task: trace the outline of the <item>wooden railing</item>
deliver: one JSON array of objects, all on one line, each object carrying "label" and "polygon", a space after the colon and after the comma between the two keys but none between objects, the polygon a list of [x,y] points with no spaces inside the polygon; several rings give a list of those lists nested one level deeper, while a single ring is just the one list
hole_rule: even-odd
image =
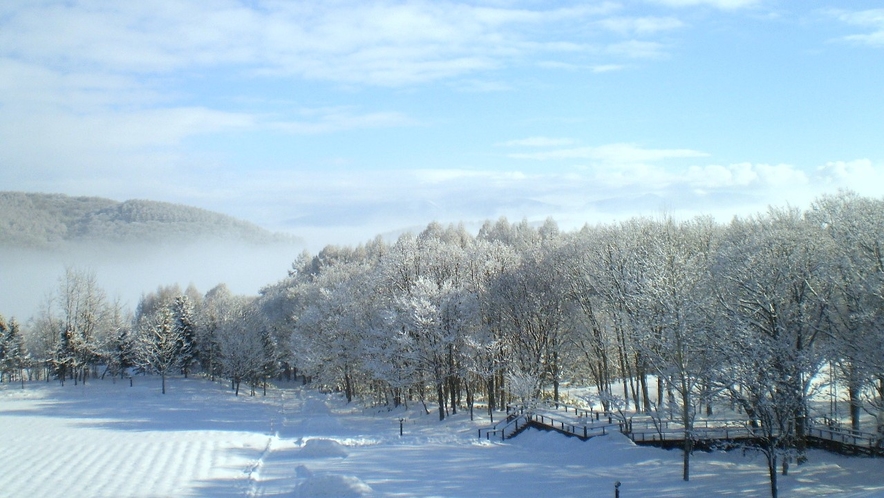
[{"label": "wooden railing", "polygon": [[[585,440],[618,431],[624,434],[636,443],[669,445],[684,441],[686,434],[683,426],[676,421],[633,418],[624,421],[610,414],[559,403],[550,403],[541,407],[549,411],[562,410],[569,414],[573,413],[579,420],[567,420],[563,417],[553,417],[548,414],[529,411],[521,407],[516,408],[508,407],[507,418],[491,427],[478,429],[479,438],[505,440],[516,435],[529,426],[553,430]],[[809,443],[838,453],[857,453],[884,456],[884,441],[879,434],[832,427],[828,425],[814,424],[807,428],[806,435]],[[757,437],[748,420],[701,419],[695,421],[688,437],[696,441],[730,441],[751,439]]]},{"label": "wooden railing", "polygon": [[850,452],[884,456],[884,442],[879,434],[819,425],[809,427],[807,435],[811,442],[830,450],[839,450],[839,452]]},{"label": "wooden railing", "polygon": [[502,441],[514,436],[528,425],[528,420],[526,416],[520,413],[516,413],[507,417],[506,419],[490,427],[478,429],[478,436],[481,441],[484,433],[484,439],[489,440],[498,438]]},{"label": "wooden railing", "polygon": [[575,424],[569,421],[560,420],[550,416],[541,414],[530,414],[526,416],[530,423],[554,430],[571,436],[575,436],[585,440],[595,436],[606,435],[613,430],[617,430],[618,424],[607,424],[603,423],[595,424]]},{"label": "wooden railing", "polygon": [[[728,441],[753,437],[753,433],[747,427],[726,426],[724,427],[694,428],[690,433],[691,439],[712,441],[713,440],[721,440]],[[677,442],[685,440],[685,433],[684,429],[678,430],[669,429],[660,431],[630,431],[625,433],[630,439],[637,443]]]},{"label": "wooden railing", "polygon": [[544,408],[551,410],[562,410],[566,413],[573,413],[578,417],[588,420],[593,420],[597,422],[601,422],[606,421],[610,424],[615,423],[616,417],[610,412],[598,411],[560,402],[548,402],[541,405]]}]

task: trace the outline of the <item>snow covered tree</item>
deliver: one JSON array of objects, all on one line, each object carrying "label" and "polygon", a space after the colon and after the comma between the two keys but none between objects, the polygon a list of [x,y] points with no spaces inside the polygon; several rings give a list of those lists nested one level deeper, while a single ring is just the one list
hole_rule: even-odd
[{"label": "snow covered tree", "polygon": [[735,368],[721,375],[722,384],[752,419],[761,420],[755,434],[762,442],[760,448],[768,458],[772,493],[777,494],[776,473],[777,460],[790,452],[796,452],[799,463],[804,460],[807,401],[814,376],[825,358],[820,339],[827,332],[826,311],[832,295],[832,285],[825,255],[830,253],[822,233],[797,210],[772,210],[767,215],[745,220],[734,220],[727,229],[717,263],[718,293],[722,313],[719,326],[726,330],[734,348],[729,350],[728,360]]},{"label": "snow covered tree", "polygon": [[105,354],[106,368],[106,372],[110,374],[113,380],[117,375],[122,379],[129,368],[137,366],[137,360],[135,356],[135,336],[130,327],[123,327],[118,330],[116,335],[109,341]]},{"label": "snow covered tree", "polygon": [[262,340],[263,332],[263,322],[248,298],[234,298],[231,303],[231,310],[219,327],[217,336],[218,350],[218,362],[224,375],[230,380],[237,397],[243,380],[251,386],[251,394],[254,395],[256,386],[263,375],[267,356],[266,345]]},{"label": "snow covered tree", "polygon": [[182,360],[181,351],[181,337],[173,311],[169,306],[162,306],[153,310],[150,314],[141,316],[136,326],[137,338],[134,343],[134,357],[137,365],[146,371],[155,372],[161,376],[162,388],[162,394],[166,394],[166,379],[169,374],[175,372],[181,365]]},{"label": "snow covered tree", "polygon": [[214,381],[216,376],[221,374],[221,368],[219,346],[219,335],[222,325],[229,320],[235,302],[235,298],[225,284],[219,284],[208,291],[205,296],[197,314],[196,323],[196,340],[199,350],[198,358],[203,372]]},{"label": "snow covered tree", "polygon": [[311,284],[300,289],[309,303],[297,316],[292,343],[296,357],[303,371],[319,384],[333,388],[341,388],[349,403],[354,398],[363,357],[359,330],[355,328],[352,313],[356,312],[352,296],[359,290],[350,284],[365,277],[357,271],[358,265],[353,263],[336,263],[326,267]]},{"label": "snow covered tree", "polygon": [[573,305],[570,317],[573,334],[572,346],[575,354],[581,357],[576,362],[581,369],[578,375],[594,384],[605,411],[611,408],[609,401],[612,397],[612,387],[616,374],[616,359],[617,343],[610,314],[606,310],[607,301],[603,298],[601,257],[604,239],[595,228],[585,227],[578,232],[570,236],[560,249],[557,258],[561,263],[565,290],[568,299]]},{"label": "snow covered tree", "polygon": [[507,351],[509,346],[503,327],[502,305],[492,294],[492,287],[500,276],[511,269],[518,266],[519,259],[515,250],[499,241],[490,242],[484,239],[476,239],[466,255],[467,266],[467,278],[466,291],[471,293],[475,299],[477,325],[464,338],[464,356],[468,371],[479,378],[484,384],[489,417],[493,420],[494,411],[498,406],[498,398],[503,405],[502,394],[507,368],[509,364]]},{"label": "snow covered tree", "polygon": [[12,382],[17,374],[23,389],[25,379],[24,370],[29,364],[29,357],[25,347],[24,338],[19,324],[13,317],[7,324],[0,314],[0,382],[2,382],[4,373],[8,382]]},{"label": "snow covered tree", "polygon": [[864,198],[852,192],[841,192],[836,195],[820,197],[813,205],[808,215],[809,219],[831,239],[832,281],[835,285],[835,291],[827,309],[832,332],[828,339],[832,342],[833,353],[830,358],[840,374],[834,381],[841,381],[847,388],[851,428],[859,431],[864,398],[875,408],[872,414],[877,420],[877,430],[884,439],[884,344],[884,201]]},{"label": "snow covered tree", "polygon": [[[626,221],[615,226],[599,227],[590,231],[585,237],[591,238],[592,255],[585,257],[584,267],[590,281],[582,284],[596,299],[587,303],[585,297],[579,297],[576,301],[584,314],[588,314],[587,304],[594,304],[591,315],[586,316],[591,327],[599,327],[594,333],[608,344],[615,344],[611,355],[616,359],[617,373],[622,380],[624,408],[628,409],[631,398],[637,410],[650,411],[651,403],[647,377],[649,367],[642,348],[638,347],[636,324],[640,324],[639,307],[636,297],[641,295],[640,287],[646,276],[648,262],[642,256],[646,251],[645,245],[653,238],[654,222],[643,217]],[[612,393],[605,393],[601,400],[613,400],[619,398]]]},{"label": "snow covered tree", "polygon": [[559,401],[559,385],[562,379],[564,349],[570,329],[570,322],[567,318],[570,306],[564,286],[561,270],[543,249],[539,248],[522,257],[519,265],[500,275],[491,290],[501,312],[503,327],[510,344],[509,349],[512,359],[511,373],[521,378],[535,378],[539,389],[552,384],[554,400]]},{"label": "snow covered tree", "polygon": [[689,481],[694,421],[702,402],[708,403],[714,392],[711,380],[715,377],[723,360],[714,345],[725,338],[715,336],[712,284],[710,271],[715,248],[714,229],[709,219],[700,219],[678,224],[669,217],[654,225],[654,235],[647,240],[642,257],[645,262],[645,277],[637,286],[638,294],[634,296],[635,308],[637,346],[641,348],[642,354],[659,379],[658,390],[665,389],[672,393],[669,411],[672,417],[677,417],[684,429],[683,466],[683,480]]},{"label": "snow covered tree", "polygon": [[[85,382],[90,368],[101,359],[101,353],[112,329],[110,321],[113,315],[113,307],[107,300],[104,292],[98,285],[95,273],[68,267],[60,281],[59,291],[55,298],[58,304],[59,317],[51,316],[44,317],[45,324],[51,323],[58,327],[59,340],[56,345],[52,360],[57,376],[63,383],[66,376],[73,378],[76,384],[79,380]],[[48,313],[53,308],[47,308]]]},{"label": "snow covered tree", "polygon": [[198,346],[196,343],[196,336],[195,313],[193,302],[188,295],[179,295],[174,298],[174,302],[172,306],[172,311],[175,321],[175,325],[179,338],[179,346],[180,364],[185,378],[187,378],[190,368],[196,361],[198,357]]}]

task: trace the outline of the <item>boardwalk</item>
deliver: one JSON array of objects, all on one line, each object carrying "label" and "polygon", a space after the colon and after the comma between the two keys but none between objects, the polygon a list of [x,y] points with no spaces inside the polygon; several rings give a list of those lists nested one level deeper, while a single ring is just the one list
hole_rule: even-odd
[{"label": "boardwalk", "polygon": [[[602,413],[558,403],[541,405],[530,411],[512,409],[506,419],[491,427],[479,430],[479,438],[505,440],[515,436],[529,427],[554,431],[584,440],[620,431],[637,444],[645,444],[669,447],[678,447],[684,443],[685,431],[683,426],[673,421],[654,419],[650,417],[634,417],[624,420],[609,413]],[[813,422],[807,430],[807,445],[843,454],[854,454],[874,456],[884,456],[882,440],[877,434],[843,429]],[[690,437],[698,446],[710,446],[716,443],[739,444],[758,439],[747,420],[696,420]]]}]

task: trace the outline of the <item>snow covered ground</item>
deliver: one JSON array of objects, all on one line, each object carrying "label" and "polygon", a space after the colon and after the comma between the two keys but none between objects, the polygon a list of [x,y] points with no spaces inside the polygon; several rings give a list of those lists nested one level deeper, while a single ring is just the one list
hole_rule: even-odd
[{"label": "snow covered ground", "polygon": [[[293,386],[272,389],[266,397],[235,396],[223,385],[199,379],[171,379],[166,396],[160,394],[159,379],[137,377],[133,388],[127,382],[93,381],[84,386],[39,383],[0,385],[0,496],[20,497],[319,496],[613,496],[615,481],[622,481],[620,497],[731,496],[764,496],[769,494],[764,457],[739,452],[694,453],[691,482],[681,481],[681,456],[679,452],[636,446],[619,434],[591,439],[587,442],[533,429],[505,442],[477,441],[477,429],[489,424],[484,417],[471,422],[466,412],[439,422],[436,414],[423,415],[421,410],[388,412],[345,403],[340,397]],[[781,496],[884,496],[884,459],[850,458],[813,450],[808,464],[792,467],[789,477],[780,478]],[[399,435],[399,418],[406,418],[403,437]]]}]

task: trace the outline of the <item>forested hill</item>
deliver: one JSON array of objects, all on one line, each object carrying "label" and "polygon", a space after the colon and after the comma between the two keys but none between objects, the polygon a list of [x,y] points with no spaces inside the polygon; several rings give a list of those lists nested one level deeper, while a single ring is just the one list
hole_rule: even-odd
[{"label": "forested hill", "polygon": [[56,248],[70,243],[102,241],[113,242],[188,242],[210,239],[236,240],[257,244],[294,241],[290,237],[273,233],[251,223],[211,211],[183,205],[144,200],[130,200],[122,202],[96,197],[74,197],[58,194],[11,192],[0,192],[0,246],[10,246],[40,248]]}]

